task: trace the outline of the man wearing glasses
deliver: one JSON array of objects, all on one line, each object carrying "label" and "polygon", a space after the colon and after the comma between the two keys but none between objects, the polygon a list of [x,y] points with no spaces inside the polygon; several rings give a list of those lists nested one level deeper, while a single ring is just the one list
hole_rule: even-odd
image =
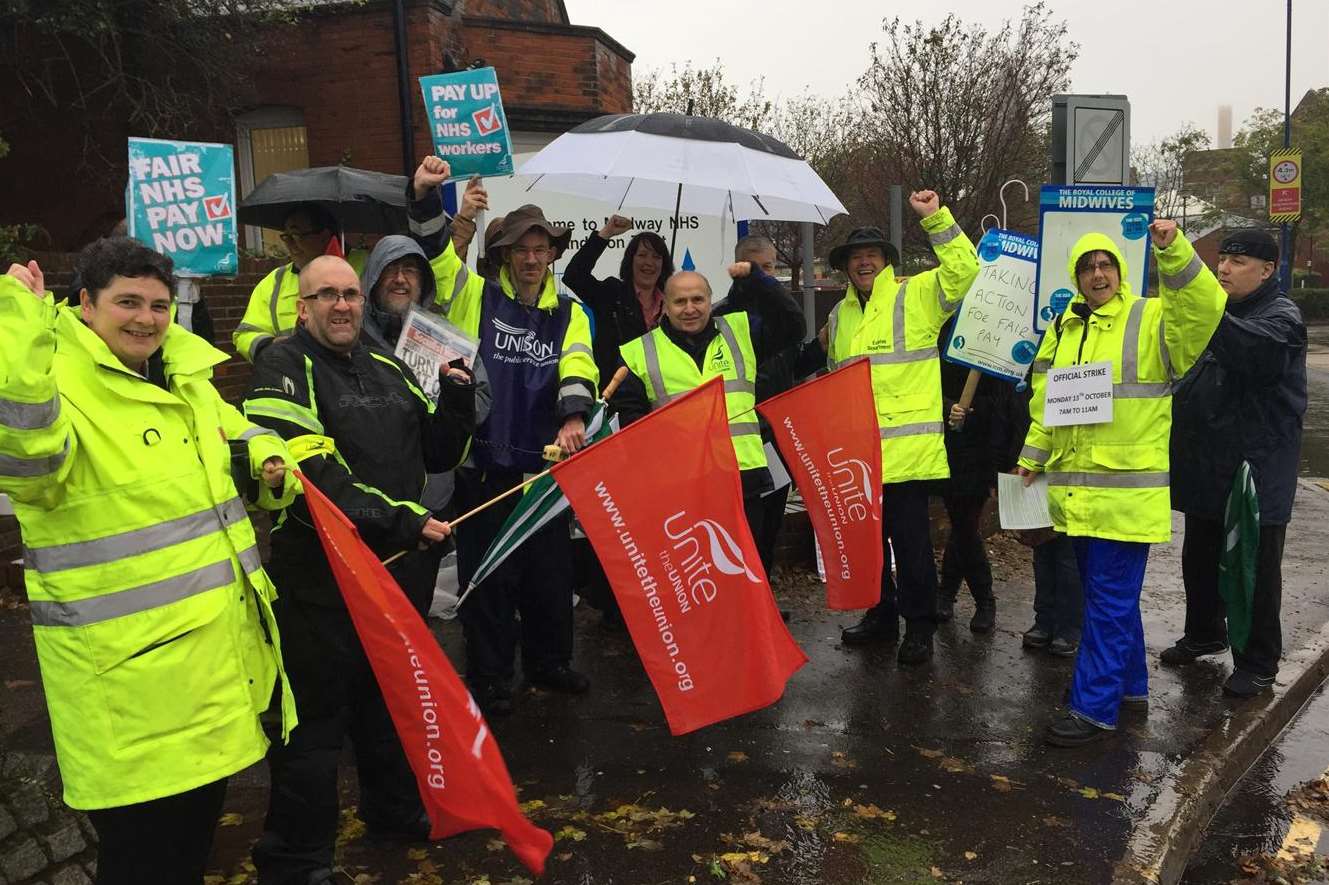
[{"label": "man wearing glasses", "polygon": [[[360,336],[366,300],[353,266],[337,256],[318,256],[299,274],[298,325],[288,339],[271,345],[258,364],[244,410],[250,420],[280,433],[307,478],[342,509],[380,559],[407,550],[389,569],[420,614],[427,612],[441,555],[437,542],[449,535],[449,527],[419,503],[426,473],[451,470],[465,457],[474,425],[474,386],[468,371],[444,369],[437,408],[425,397],[413,372],[387,349]],[[268,757],[273,782],[264,834],[254,848],[254,860],[263,885],[320,883],[331,879],[338,819],[337,765],[345,737],[350,736],[356,755],[360,791],[359,814],[371,833],[404,839],[427,839],[429,823],[378,687],[325,557],[302,498],[278,515],[272,533],[271,570],[283,593],[273,608],[282,631],[282,649],[301,720],[285,747],[276,742]]]}]

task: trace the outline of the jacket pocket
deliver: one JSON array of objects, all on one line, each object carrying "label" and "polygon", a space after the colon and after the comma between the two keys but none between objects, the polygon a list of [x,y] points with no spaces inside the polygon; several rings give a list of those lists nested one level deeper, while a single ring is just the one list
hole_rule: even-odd
[{"label": "jacket pocket", "polygon": [[1112,470],[1130,471],[1164,470],[1166,453],[1157,451],[1154,446],[1134,444],[1098,444],[1090,446],[1090,458],[1094,465]]},{"label": "jacket pocket", "polygon": [[[879,419],[892,420],[902,417],[914,417],[933,408],[936,404],[931,396],[927,394],[906,394],[902,395],[889,395],[877,399],[877,410]],[[931,419],[940,421],[940,412],[935,415],[927,415],[917,420]]]}]

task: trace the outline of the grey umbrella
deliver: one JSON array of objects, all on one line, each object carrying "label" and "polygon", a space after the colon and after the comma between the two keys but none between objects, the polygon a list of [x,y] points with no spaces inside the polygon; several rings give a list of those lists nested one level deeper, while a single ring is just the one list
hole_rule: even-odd
[{"label": "grey umbrella", "polygon": [[266,177],[239,205],[238,218],[241,223],[281,230],[288,214],[302,204],[314,204],[336,218],[345,232],[398,234],[407,228],[408,221],[406,207],[406,177],[343,166],[330,166],[276,173]]}]

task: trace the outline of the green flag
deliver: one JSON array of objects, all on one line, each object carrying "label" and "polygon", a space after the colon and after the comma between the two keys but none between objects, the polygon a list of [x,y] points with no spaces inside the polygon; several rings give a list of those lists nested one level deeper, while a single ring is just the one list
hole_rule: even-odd
[{"label": "green flag", "polygon": [[[531,484],[524,492],[516,507],[501,527],[456,605],[460,606],[470,592],[498,568],[501,563],[529,538],[568,508],[568,501],[551,475],[544,475]],[[588,445],[605,437],[617,429],[617,416],[606,421],[606,403],[598,401],[587,423],[586,433]]]},{"label": "green flag", "polygon": [[1234,478],[1226,504],[1224,525],[1225,541],[1219,569],[1219,592],[1226,605],[1228,638],[1232,648],[1238,652],[1244,652],[1250,632],[1260,533],[1260,521],[1258,500],[1249,463],[1243,461]]}]

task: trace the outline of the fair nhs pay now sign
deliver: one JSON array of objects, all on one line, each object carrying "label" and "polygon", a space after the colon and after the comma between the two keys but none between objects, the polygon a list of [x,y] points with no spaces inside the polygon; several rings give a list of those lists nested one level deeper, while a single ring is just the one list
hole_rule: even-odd
[{"label": "fair nhs pay now sign", "polygon": [[1125,258],[1129,276],[1123,275],[1135,294],[1143,296],[1148,292],[1149,252],[1148,227],[1153,222],[1155,190],[1151,188],[1112,186],[1068,186],[1046,185],[1040,189],[1040,245],[1036,293],[1035,329],[1041,334],[1064,310],[1075,294],[1075,283],[1068,271],[1071,249],[1083,235],[1092,232],[1102,233],[1112,240]]},{"label": "fair nhs pay now sign", "polygon": [[1013,382],[1022,381],[1035,357],[1041,336],[1034,327],[1038,240],[1007,230],[993,229],[986,232],[978,244],[980,267],[978,275],[963,299],[945,354],[947,360]]},{"label": "fair nhs pay now sign", "polygon": [[512,175],[514,168],[509,129],[503,108],[495,68],[488,67],[452,73],[421,77],[420,81],[435,154],[450,163],[452,180],[478,175],[483,177]]},{"label": "fair nhs pay now sign", "polygon": [[183,276],[235,275],[238,269],[233,150],[230,145],[139,138],[128,139],[129,180],[126,191],[126,212],[130,236],[173,260],[176,272]]}]

